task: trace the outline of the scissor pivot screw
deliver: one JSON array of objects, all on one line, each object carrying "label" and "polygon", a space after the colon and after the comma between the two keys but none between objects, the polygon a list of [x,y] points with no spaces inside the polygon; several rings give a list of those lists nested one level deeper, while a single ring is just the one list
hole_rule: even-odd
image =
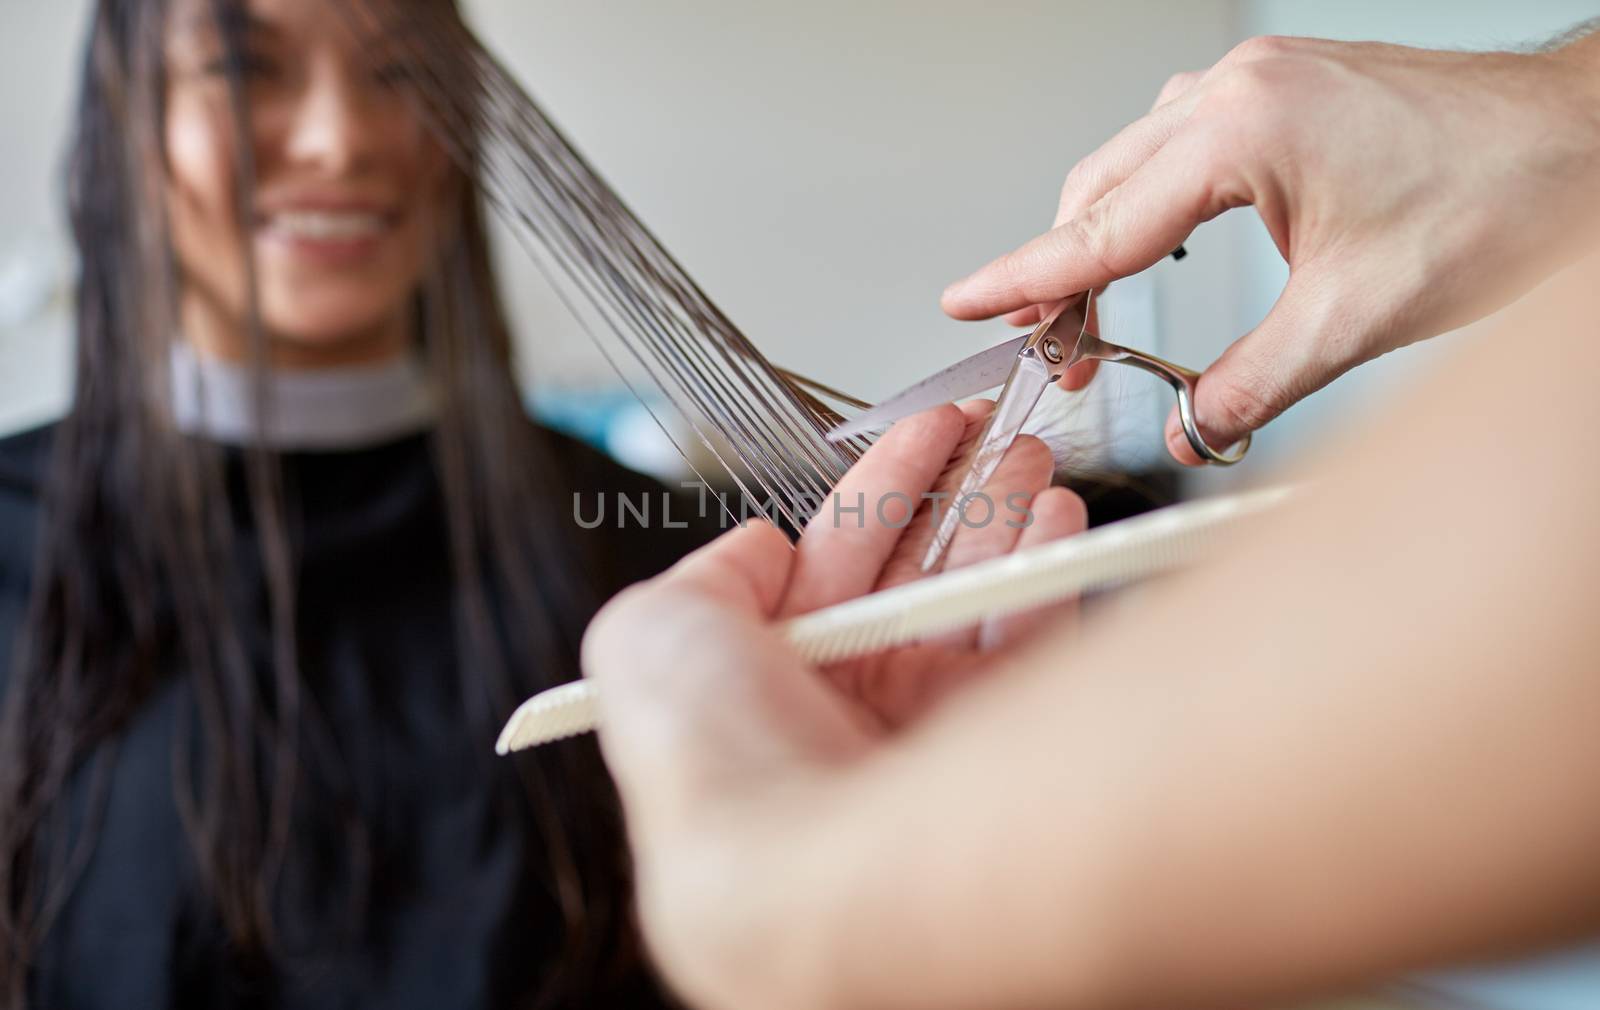
[{"label": "scissor pivot screw", "polygon": [[1054,338],[1048,338],[1041,343],[1042,351],[1047,360],[1053,363],[1060,363],[1063,359],[1063,351],[1060,342]]}]

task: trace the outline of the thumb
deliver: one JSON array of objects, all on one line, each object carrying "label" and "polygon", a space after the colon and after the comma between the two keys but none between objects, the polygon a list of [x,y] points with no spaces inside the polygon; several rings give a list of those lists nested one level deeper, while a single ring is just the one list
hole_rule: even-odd
[{"label": "thumb", "polygon": [[[1339,360],[1326,352],[1332,343],[1321,330],[1326,320],[1312,286],[1300,275],[1293,275],[1267,317],[1251,332],[1234,342],[1198,379],[1194,396],[1196,421],[1203,438],[1214,450],[1222,451],[1262,427],[1304,397],[1322,387],[1357,362]],[[1189,444],[1175,404],[1166,419],[1165,442],[1174,459],[1191,467],[1205,463]]]},{"label": "thumb", "polygon": [[[581,659],[585,675],[598,680],[629,680],[627,692],[674,691],[695,671],[702,671],[706,665],[686,661],[704,642],[680,634],[688,613],[700,615],[719,611],[734,625],[763,625],[779,607],[795,559],[787,537],[768,522],[757,521],[728,532],[683,559],[663,575],[628,588],[610,601],[591,622],[583,638]],[[674,669],[671,663],[641,663],[636,660],[641,651],[658,658],[683,652],[685,670]]]},{"label": "thumb", "polygon": [[[729,762],[719,760],[725,748],[745,759],[785,745],[770,728],[783,722],[773,711],[771,677],[755,676],[769,665],[755,659],[780,654],[781,641],[767,620],[779,603],[795,555],[784,534],[766,522],[755,522],[720,537],[657,578],[625,590],[598,614],[583,639],[584,675],[598,685],[602,751],[619,787],[631,822],[677,825],[697,806],[689,800],[709,782],[723,781]],[[794,690],[824,692],[824,685],[812,678]],[[732,762],[739,769],[752,761]]]},{"label": "thumb", "polygon": [[796,555],[788,537],[769,522],[759,518],[725,534],[686,557],[659,579],[663,596],[675,598],[684,593],[703,595],[740,613],[766,618],[775,614],[785,593]]}]

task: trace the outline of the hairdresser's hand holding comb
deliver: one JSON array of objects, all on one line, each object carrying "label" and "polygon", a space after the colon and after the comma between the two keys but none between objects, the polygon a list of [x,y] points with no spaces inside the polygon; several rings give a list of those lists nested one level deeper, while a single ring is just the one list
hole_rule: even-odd
[{"label": "hairdresser's hand holding comb", "polygon": [[[937,526],[925,507],[914,517],[904,509],[949,480],[944,462],[981,431],[991,404],[934,409],[896,424],[846,476],[834,493],[840,509],[825,505],[793,549],[784,535],[765,523],[733,531],[662,576],[624,593],[598,616],[584,641],[584,672],[601,684],[602,746],[624,801],[637,860],[641,918],[659,965],[685,998],[696,1007],[827,1006],[804,952],[810,943],[796,932],[821,919],[798,911],[837,893],[832,853],[809,845],[804,832],[826,820],[810,801],[837,802],[833,789],[860,778],[866,757],[882,755],[891,730],[918,718],[957,682],[994,667],[998,646],[1020,638],[1029,618],[820,670],[807,665],[784,640],[773,622],[922,577],[920,560]],[[959,567],[1083,529],[1084,505],[1070,490],[1049,486],[1053,460],[1044,444],[1026,436],[1014,444],[984,492],[998,505],[992,522],[959,530],[946,565]],[[769,839],[775,813],[781,813],[785,845],[797,847],[773,866]]]},{"label": "hairdresser's hand holding comb", "polygon": [[[1070,170],[1053,229],[946,290],[943,307],[956,318],[979,319],[1005,314],[1018,325],[1038,318],[1034,306],[1126,277],[1157,263],[1201,224],[1232,208],[1253,205],[1290,268],[1290,279],[1270,314],[1205,370],[1196,394],[1199,424],[1211,444],[1228,445],[1351,368],[1395,348],[1467,324],[1518,297],[1571,258],[1578,220],[1600,209],[1600,36],[1592,34],[1537,54],[1439,52],[1388,45],[1280,38],[1251,38],[1205,72],[1178,74],[1163,89],[1153,109]],[[1166,432],[1170,451],[1182,462],[1198,464],[1173,411]]]}]

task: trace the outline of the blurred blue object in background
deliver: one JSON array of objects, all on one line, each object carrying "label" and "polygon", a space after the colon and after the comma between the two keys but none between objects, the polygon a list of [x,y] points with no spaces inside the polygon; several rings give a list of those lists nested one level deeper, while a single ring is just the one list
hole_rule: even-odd
[{"label": "blurred blue object in background", "polygon": [[530,412],[539,422],[597,448],[628,467],[654,477],[671,486],[693,474],[672,440],[688,447],[679,431],[668,435],[656,418],[673,424],[677,414],[662,401],[643,405],[625,385],[583,388],[548,386],[536,388],[527,398]]},{"label": "blurred blue object in background", "polygon": [[1459,1005],[1486,1010],[1596,1010],[1600,1005],[1600,943],[1513,964],[1453,970],[1419,980],[1419,988],[1426,993],[1440,997],[1444,1006]]}]

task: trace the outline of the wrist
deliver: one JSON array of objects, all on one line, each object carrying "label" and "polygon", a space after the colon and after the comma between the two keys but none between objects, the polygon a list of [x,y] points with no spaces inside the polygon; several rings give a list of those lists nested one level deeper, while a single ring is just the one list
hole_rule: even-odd
[{"label": "wrist", "polygon": [[[1529,164],[1537,169],[1535,176],[1547,183],[1548,208],[1555,211],[1561,225],[1549,235],[1552,250],[1566,250],[1557,256],[1562,262],[1570,252],[1591,248],[1600,237],[1600,30],[1569,34],[1562,45],[1514,58],[1527,61],[1532,72],[1510,86],[1527,113],[1522,135],[1540,154]],[[1526,133],[1530,129],[1537,131],[1537,136]]]},{"label": "wrist", "polygon": [[1014,783],[996,782],[996,771],[1007,762],[971,761],[971,749],[933,744],[929,737],[886,749],[837,791],[837,821],[818,843],[824,868],[804,910],[810,922],[802,941],[812,957],[808,1006],[872,1007],[876,1010],[945,1010],[973,1006],[1104,1006],[1110,972],[1103,954],[1104,933],[1113,929],[1103,874],[1088,869],[1106,865],[1092,855],[1106,848],[1082,837],[1065,846],[1043,840],[1053,835],[1035,819],[1054,820],[1060,796],[1042,805]]}]

